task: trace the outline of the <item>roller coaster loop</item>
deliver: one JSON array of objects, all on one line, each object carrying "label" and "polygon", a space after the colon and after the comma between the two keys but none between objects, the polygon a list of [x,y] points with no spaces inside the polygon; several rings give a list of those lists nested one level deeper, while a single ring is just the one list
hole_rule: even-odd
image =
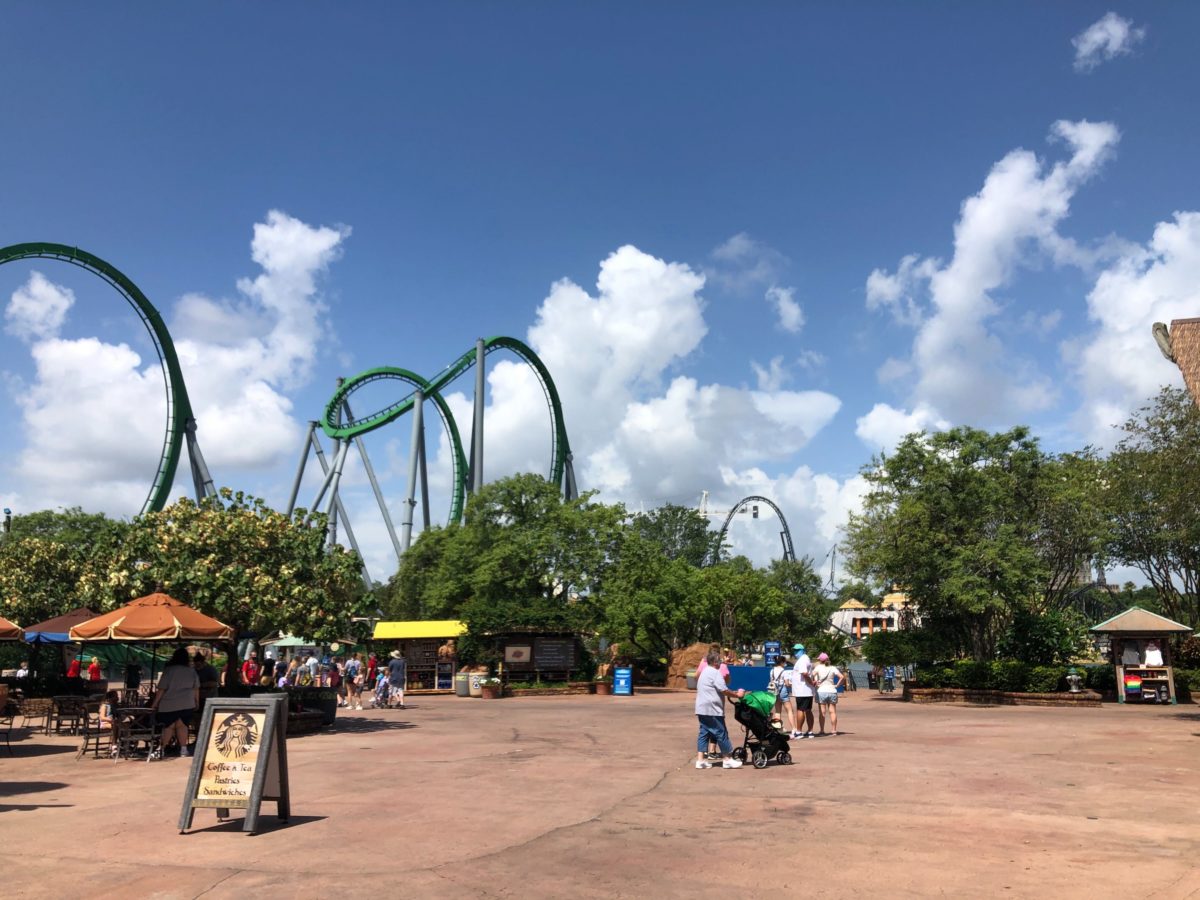
[{"label": "roller coaster loop", "polygon": [[26,259],[42,258],[66,262],[91,272],[110,284],[132,307],[146,327],[156,350],[164,376],[167,405],[167,422],[163,447],[154,480],[141,512],[158,511],[166,505],[173,483],[183,444],[187,442],[197,497],[209,496],[216,492],[195,438],[196,425],[177,355],[168,330],[160,314],[136,285],[126,276],[109,263],[81,249],[59,244],[38,242],[17,244],[0,249],[0,265]]},{"label": "roller coaster loop", "polygon": [[720,529],[711,561],[715,562],[723,545],[729,526],[734,515],[749,504],[762,503],[773,509],[782,527],[780,534],[783,548],[783,558],[788,561],[795,561],[795,557],[791,533],[785,518],[779,507],[772,501],[765,497],[754,495],[742,499],[730,509]]},{"label": "roller coaster loop", "polygon": [[[461,521],[467,486],[467,460],[454,416],[441,396],[445,388],[477,363],[477,351],[472,347],[430,380],[406,370],[392,367],[370,369],[348,379],[342,384],[325,407],[320,425],[328,437],[343,441],[361,436],[392,422],[413,410],[416,391],[433,400],[447,431],[452,448],[453,486],[449,522]],[[484,355],[507,349],[516,354],[534,370],[544,393],[552,422],[550,480],[563,487],[566,496],[574,496],[574,478],[571,469],[571,453],[559,396],[549,371],[531,348],[515,338],[496,336],[483,340]],[[368,384],[383,380],[398,380],[414,389],[397,401],[379,410],[355,417],[346,415],[346,402],[354,392]]]}]

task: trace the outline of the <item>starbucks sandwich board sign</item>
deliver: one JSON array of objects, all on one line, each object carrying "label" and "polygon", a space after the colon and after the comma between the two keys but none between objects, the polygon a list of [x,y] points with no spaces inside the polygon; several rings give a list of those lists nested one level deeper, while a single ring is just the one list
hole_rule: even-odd
[{"label": "starbucks sandwich board sign", "polygon": [[287,694],[270,694],[246,698],[213,698],[205,705],[179,822],[180,834],[190,828],[196,809],[215,809],[219,820],[227,818],[231,809],[245,809],[244,832],[255,833],[262,801],[276,801],[278,818],[285,822],[291,813],[286,750]]}]

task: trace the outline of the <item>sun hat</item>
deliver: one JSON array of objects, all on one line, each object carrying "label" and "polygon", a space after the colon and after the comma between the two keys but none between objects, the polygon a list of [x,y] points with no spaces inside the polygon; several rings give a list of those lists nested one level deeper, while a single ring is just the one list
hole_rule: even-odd
[{"label": "sun hat", "polygon": [[821,652],[818,657],[818,661],[824,662],[829,660],[829,657],[827,653]]},{"label": "sun hat", "polygon": [[801,643],[795,643],[792,648],[794,651],[803,652],[805,649],[805,645]]},{"label": "sun hat", "polygon": [[392,659],[400,659],[403,655],[397,650],[392,650],[389,655]]}]

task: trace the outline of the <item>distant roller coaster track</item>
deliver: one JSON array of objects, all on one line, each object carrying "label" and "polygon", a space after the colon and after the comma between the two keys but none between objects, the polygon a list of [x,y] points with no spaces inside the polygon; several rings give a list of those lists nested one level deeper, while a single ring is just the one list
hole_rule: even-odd
[{"label": "distant roller coaster track", "polygon": [[[447,431],[452,450],[453,484],[449,522],[461,521],[465,499],[467,463],[459,430],[453,414],[441,394],[444,389],[476,364],[477,350],[472,347],[433,378],[426,379],[406,369],[387,367],[370,369],[345,380],[326,405],[320,424],[327,436],[339,440],[349,440],[366,434],[384,426],[412,411],[417,389],[434,402]],[[483,340],[485,356],[500,350],[510,350],[533,369],[543,391],[551,417],[551,465],[548,479],[561,486],[571,454],[560,398],[550,373],[535,352],[523,342],[511,337],[495,336]],[[373,412],[352,417],[346,415],[347,402],[353,393],[369,384],[382,381],[399,381],[413,390],[392,404]]]},{"label": "distant roller coaster track", "polygon": [[[86,270],[106,281],[129,303],[146,327],[155,348],[164,376],[167,405],[167,421],[163,446],[154,480],[141,512],[160,511],[167,503],[185,440],[191,444],[193,468],[203,464],[194,445],[195,420],[175,348],[161,315],[139,288],[125,275],[109,263],[81,249],[54,243],[22,243],[0,248],[0,265],[27,259],[47,259],[65,262]],[[207,479],[208,490],[203,492],[211,492],[211,480],[204,469],[203,479]]]}]

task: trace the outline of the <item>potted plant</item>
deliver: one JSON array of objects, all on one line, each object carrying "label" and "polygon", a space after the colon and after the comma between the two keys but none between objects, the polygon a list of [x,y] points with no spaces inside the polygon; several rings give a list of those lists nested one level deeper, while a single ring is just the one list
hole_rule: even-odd
[{"label": "potted plant", "polygon": [[480,679],[479,683],[482,693],[482,699],[500,699],[502,691],[502,680],[497,677],[493,676],[486,678]]},{"label": "potted plant", "polygon": [[612,682],[610,678],[603,676],[598,676],[594,679],[595,693],[599,695],[611,695]]}]

